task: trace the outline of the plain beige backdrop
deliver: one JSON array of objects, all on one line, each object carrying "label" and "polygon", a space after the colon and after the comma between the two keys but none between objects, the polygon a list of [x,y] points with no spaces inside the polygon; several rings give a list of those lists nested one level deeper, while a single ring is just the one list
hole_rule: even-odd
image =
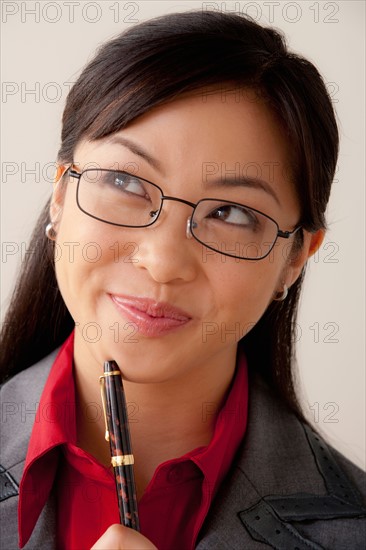
[{"label": "plain beige backdrop", "polygon": [[2,109],[1,264],[1,306],[3,318],[22,257],[27,253],[27,242],[36,217],[51,191],[54,162],[59,145],[60,121],[65,99],[70,86],[100,43],[135,23],[161,14],[192,9],[212,9],[246,12],[263,24],[272,25],[284,31],[292,48],[312,60],[323,74],[338,114],[341,136],[341,152],[328,214],[329,230],[321,250],[310,262],[301,307],[298,330],[298,352],[303,404],[306,413],[332,444],[365,469],[365,324],[364,320],[365,196],[365,35],[364,31],[365,3],[361,1],[316,2],[312,1],[200,2],[192,1],[178,2],[169,0],[133,2],[107,1],[92,2],[79,0],[75,1],[1,1],[2,45],[1,71],[2,75]]}]

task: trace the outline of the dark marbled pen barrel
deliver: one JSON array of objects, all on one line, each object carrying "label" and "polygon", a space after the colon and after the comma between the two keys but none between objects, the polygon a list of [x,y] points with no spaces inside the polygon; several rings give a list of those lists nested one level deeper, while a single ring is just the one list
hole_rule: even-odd
[{"label": "dark marbled pen barrel", "polygon": [[111,460],[114,471],[121,524],[139,531],[139,522],[137,500],[133,466],[134,462],[130,437],[126,401],[123,386],[121,373],[117,364],[115,361],[108,361],[104,363],[104,374],[101,378],[103,407],[105,412],[106,430],[106,439],[110,442]]}]

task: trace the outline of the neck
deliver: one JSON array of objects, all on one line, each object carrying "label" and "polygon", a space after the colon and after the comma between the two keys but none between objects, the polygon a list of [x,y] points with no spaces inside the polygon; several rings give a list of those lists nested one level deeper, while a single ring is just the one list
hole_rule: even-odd
[{"label": "neck", "polygon": [[[152,384],[137,383],[130,381],[123,381],[127,404],[132,445],[135,458],[135,474],[139,498],[153,475],[156,468],[160,463],[182,455],[197,447],[208,445],[212,436],[217,415],[224,401],[234,373],[236,358],[236,348],[224,357],[213,358],[209,365],[205,365],[190,372],[190,375]],[[75,379],[77,410],[78,445],[91,454],[106,466],[110,464],[109,446],[104,439],[104,416],[100,414],[91,421],[91,402],[94,410],[100,409],[101,398],[98,379],[101,372],[99,363],[96,369],[90,368],[91,362],[81,355],[75,344]],[[95,407],[96,402],[100,407]]]}]

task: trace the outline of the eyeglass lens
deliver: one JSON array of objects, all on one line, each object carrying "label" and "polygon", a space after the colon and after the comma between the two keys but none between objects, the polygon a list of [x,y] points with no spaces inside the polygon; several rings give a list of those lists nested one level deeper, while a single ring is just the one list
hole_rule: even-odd
[{"label": "eyeglass lens", "polygon": [[[276,223],[265,215],[249,207],[223,200],[215,199],[202,199],[195,208],[192,216],[191,227],[192,234],[198,241],[212,249],[224,254],[240,258],[259,259],[267,255],[276,240],[278,228]],[[154,184],[141,179],[131,174],[109,170],[90,169],[83,172],[78,184],[77,199],[79,207],[86,213],[100,220],[113,224],[131,227],[142,227],[150,225],[156,221],[162,206],[162,194],[160,189]]]}]

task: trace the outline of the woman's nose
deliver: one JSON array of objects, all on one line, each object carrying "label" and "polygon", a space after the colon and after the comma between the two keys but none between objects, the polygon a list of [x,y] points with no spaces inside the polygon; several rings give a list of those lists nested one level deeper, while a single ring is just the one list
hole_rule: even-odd
[{"label": "woman's nose", "polygon": [[193,280],[197,275],[200,257],[200,244],[191,239],[190,220],[185,211],[177,213],[177,209],[185,209],[181,205],[169,206],[165,204],[157,222],[151,226],[139,229],[137,235],[138,251],[133,257],[138,260],[135,264],[136,268],[146,269],[156,282],[167,283],[178,280],[188,282]]}]

